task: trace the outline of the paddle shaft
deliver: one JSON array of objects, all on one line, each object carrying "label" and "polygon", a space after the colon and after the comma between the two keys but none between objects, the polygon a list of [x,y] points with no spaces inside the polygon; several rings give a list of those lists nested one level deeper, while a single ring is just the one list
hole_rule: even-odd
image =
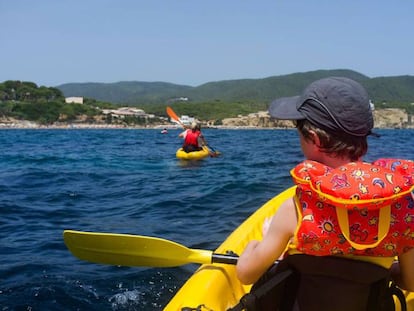
[{"label": "paddle shaft", "polygon": [[221,254],[213,253],[211,263],[218,263],[236,265],[237,263],[238,257],[237,255]]}]

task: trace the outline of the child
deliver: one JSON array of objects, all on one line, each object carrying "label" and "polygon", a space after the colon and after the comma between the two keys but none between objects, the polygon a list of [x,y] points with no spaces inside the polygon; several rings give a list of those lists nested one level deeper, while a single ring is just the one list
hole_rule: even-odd
[{"label": "child", "polygon": [[[398,256],[399,264],[393,267],[393,278],[400,287],[414,291],[414,238],[410,235],[414,230],[414,221],[407,222],[403,215],[413,214],[414,203],[410,193],[414,188],[414,162],[410,161],[386,159],[379,160],[372,164],[361,162],[368,149],[367,138],[373,127],[373,117],[367,92],[360,84],[348,78],[330,77],[313,82],[306,88],[301,96],[280,99],[273,101],[268,112],[273,118],[295,121],[302,150],[306,160],[291,171],[292,176],[297,186],[295,197],[288,199],[281,205],[264,234],[262,241],[250,241],[237,262],[237,274],[242,283],[248,284],[255,283],[282,255],[286,258],[294,254],[305,254],[315,256],[337,256],[375,263],[387,269],[391,268],[395,256]],[[393,182],[400,182],[399,195],[394,194],[387,182],[376,175],[383,171],[394,178]],[[336,298],[328,297],[330,301],[319,306],[321,311]],[[389,200],[376,200],[376,196],[383,196]],[[300,309],[306,309],[304,301]],[[377,225],[378,220],[386,225]],[[385,227],[385,234],[379,227]],[[317,300],[313,306],[317,309]],[[331,310],[338,310],[332,305]]]}]

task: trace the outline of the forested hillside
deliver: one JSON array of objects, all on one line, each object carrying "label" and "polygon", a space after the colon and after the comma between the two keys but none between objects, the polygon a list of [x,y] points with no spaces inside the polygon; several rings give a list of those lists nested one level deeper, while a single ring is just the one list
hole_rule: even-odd
[{"label": "forested hillside", "polygon": [[267,104],[274,98],[299,94],[304,87],[314,80],[329,76],[345,76],[358,81],[366,87],[374,103],[401,104],[414,102],[414,76],[384,77],[370,78],[360,73],[349,70],[320,70],[316,71],[269,77],[261,79],[246,79],[209,82],[196,87],[160,82],[128,82],[106,83],[73,83],[56,86],[67,96],[83,96],[119,104],[130,104],[134,105],[151,104],[163,104],[175,102],[179,99],[186,99],[192,103],[215,102],[252,102],[256,104]]},{"label": "forested hillside", "polygon": [[176,97],[179,94],[186,94],[193,88],[189,86],[185,86],[162,82],[135,82],[100,83],[70,83],[57,86],[65,95],[66,97],[73,96],[81,96],[89,98],[93,98],[97,100],[121,104],[130,103],[138,104],[143,103],[159,103],[167,99]]},{"label": "forested hillside", "polygon": [[52,87],[38,86],[32,82],[8,80],[0,84],[0,118],[7,119],[12,118],[18,120],[24,120],[33,121],[42,124],[51,124],[59,120],[63,122],[70,122],[82,115],[92,119],[97,115],[102,113],[97,107],[110,107],[113,105],[109,103],[98,102],[93,99],[86,99],[83,104],[66,104],[64,96],[60,90]]}]

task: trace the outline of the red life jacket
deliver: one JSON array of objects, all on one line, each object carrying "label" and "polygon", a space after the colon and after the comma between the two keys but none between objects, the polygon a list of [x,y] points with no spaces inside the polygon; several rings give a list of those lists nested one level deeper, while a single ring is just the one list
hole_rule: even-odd
[{"label": "red life jacket", "polygon": [[297,186],[295,198],[299,213],[298,218],[298,227],[293,243],[298,251],[306,254],[323,256],[328,255],[356,255],[380,257],[393,257],[403,253],[414,247],[414,162],[409,160],[389,159],[379,159],[371,164],[363,162],[349,163],[334,169],[314,161],[305,161],[292,169],[291,174]]},{"label": "red life jacket", "polygon": [[184,145],[193,145],[199,147],[198,142],[198,138],[200,135],[202,133],[198,130],[194,131],[192,130],[188,130],[186,136],[185,135]]}]

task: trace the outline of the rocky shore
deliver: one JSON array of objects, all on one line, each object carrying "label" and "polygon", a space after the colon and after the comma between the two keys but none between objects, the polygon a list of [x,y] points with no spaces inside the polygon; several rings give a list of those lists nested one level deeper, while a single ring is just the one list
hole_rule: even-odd
[{"label": "rocky shore", "polygon": [[[262,112],[252,113],[246,116],[239,116],[236,118],[231,118],[223,119],[223,126],[228,127],[232,127],[277,128],[289,128],[293,127],[292,121],[276,120],[270,117],[267,111],[260,111]],[[414,125],[412,121],[412,116],[407,114],[405,110],[399,109],[389,108],[387,109],[379,109],[373,111],[375,128],[414,128]]]},{"label": "rocky shore", "polygon": [[[50,125],[43,125],[31,121],[2,117],[0,120],[0,129],[20,128],[23,129],[108,129],[143,128],[177,128],[177,125],[168,122],[156,124],[140,125],[129,125],[121,123],[115,124],[109,124],[102,122],[89,123],[80,121],[71,123],[58,122]],[[266,128],[293,128],[292,121],[276,120],[270,117],[267,111],[261,111],[256,113],[252,113],[246,116],[240,115],[236,118],[227,118],[222,120],[222,125],[216,126],[213,121],[203,122],[204,127],[221,128],[232,128],[236,129],[241,128],[251,129]],[[373,110],[375,128],[385,128],[396,129],[407,128],[414,129],[414,124],[411,116],[401,109],[388,108],[386,109]]]}]

